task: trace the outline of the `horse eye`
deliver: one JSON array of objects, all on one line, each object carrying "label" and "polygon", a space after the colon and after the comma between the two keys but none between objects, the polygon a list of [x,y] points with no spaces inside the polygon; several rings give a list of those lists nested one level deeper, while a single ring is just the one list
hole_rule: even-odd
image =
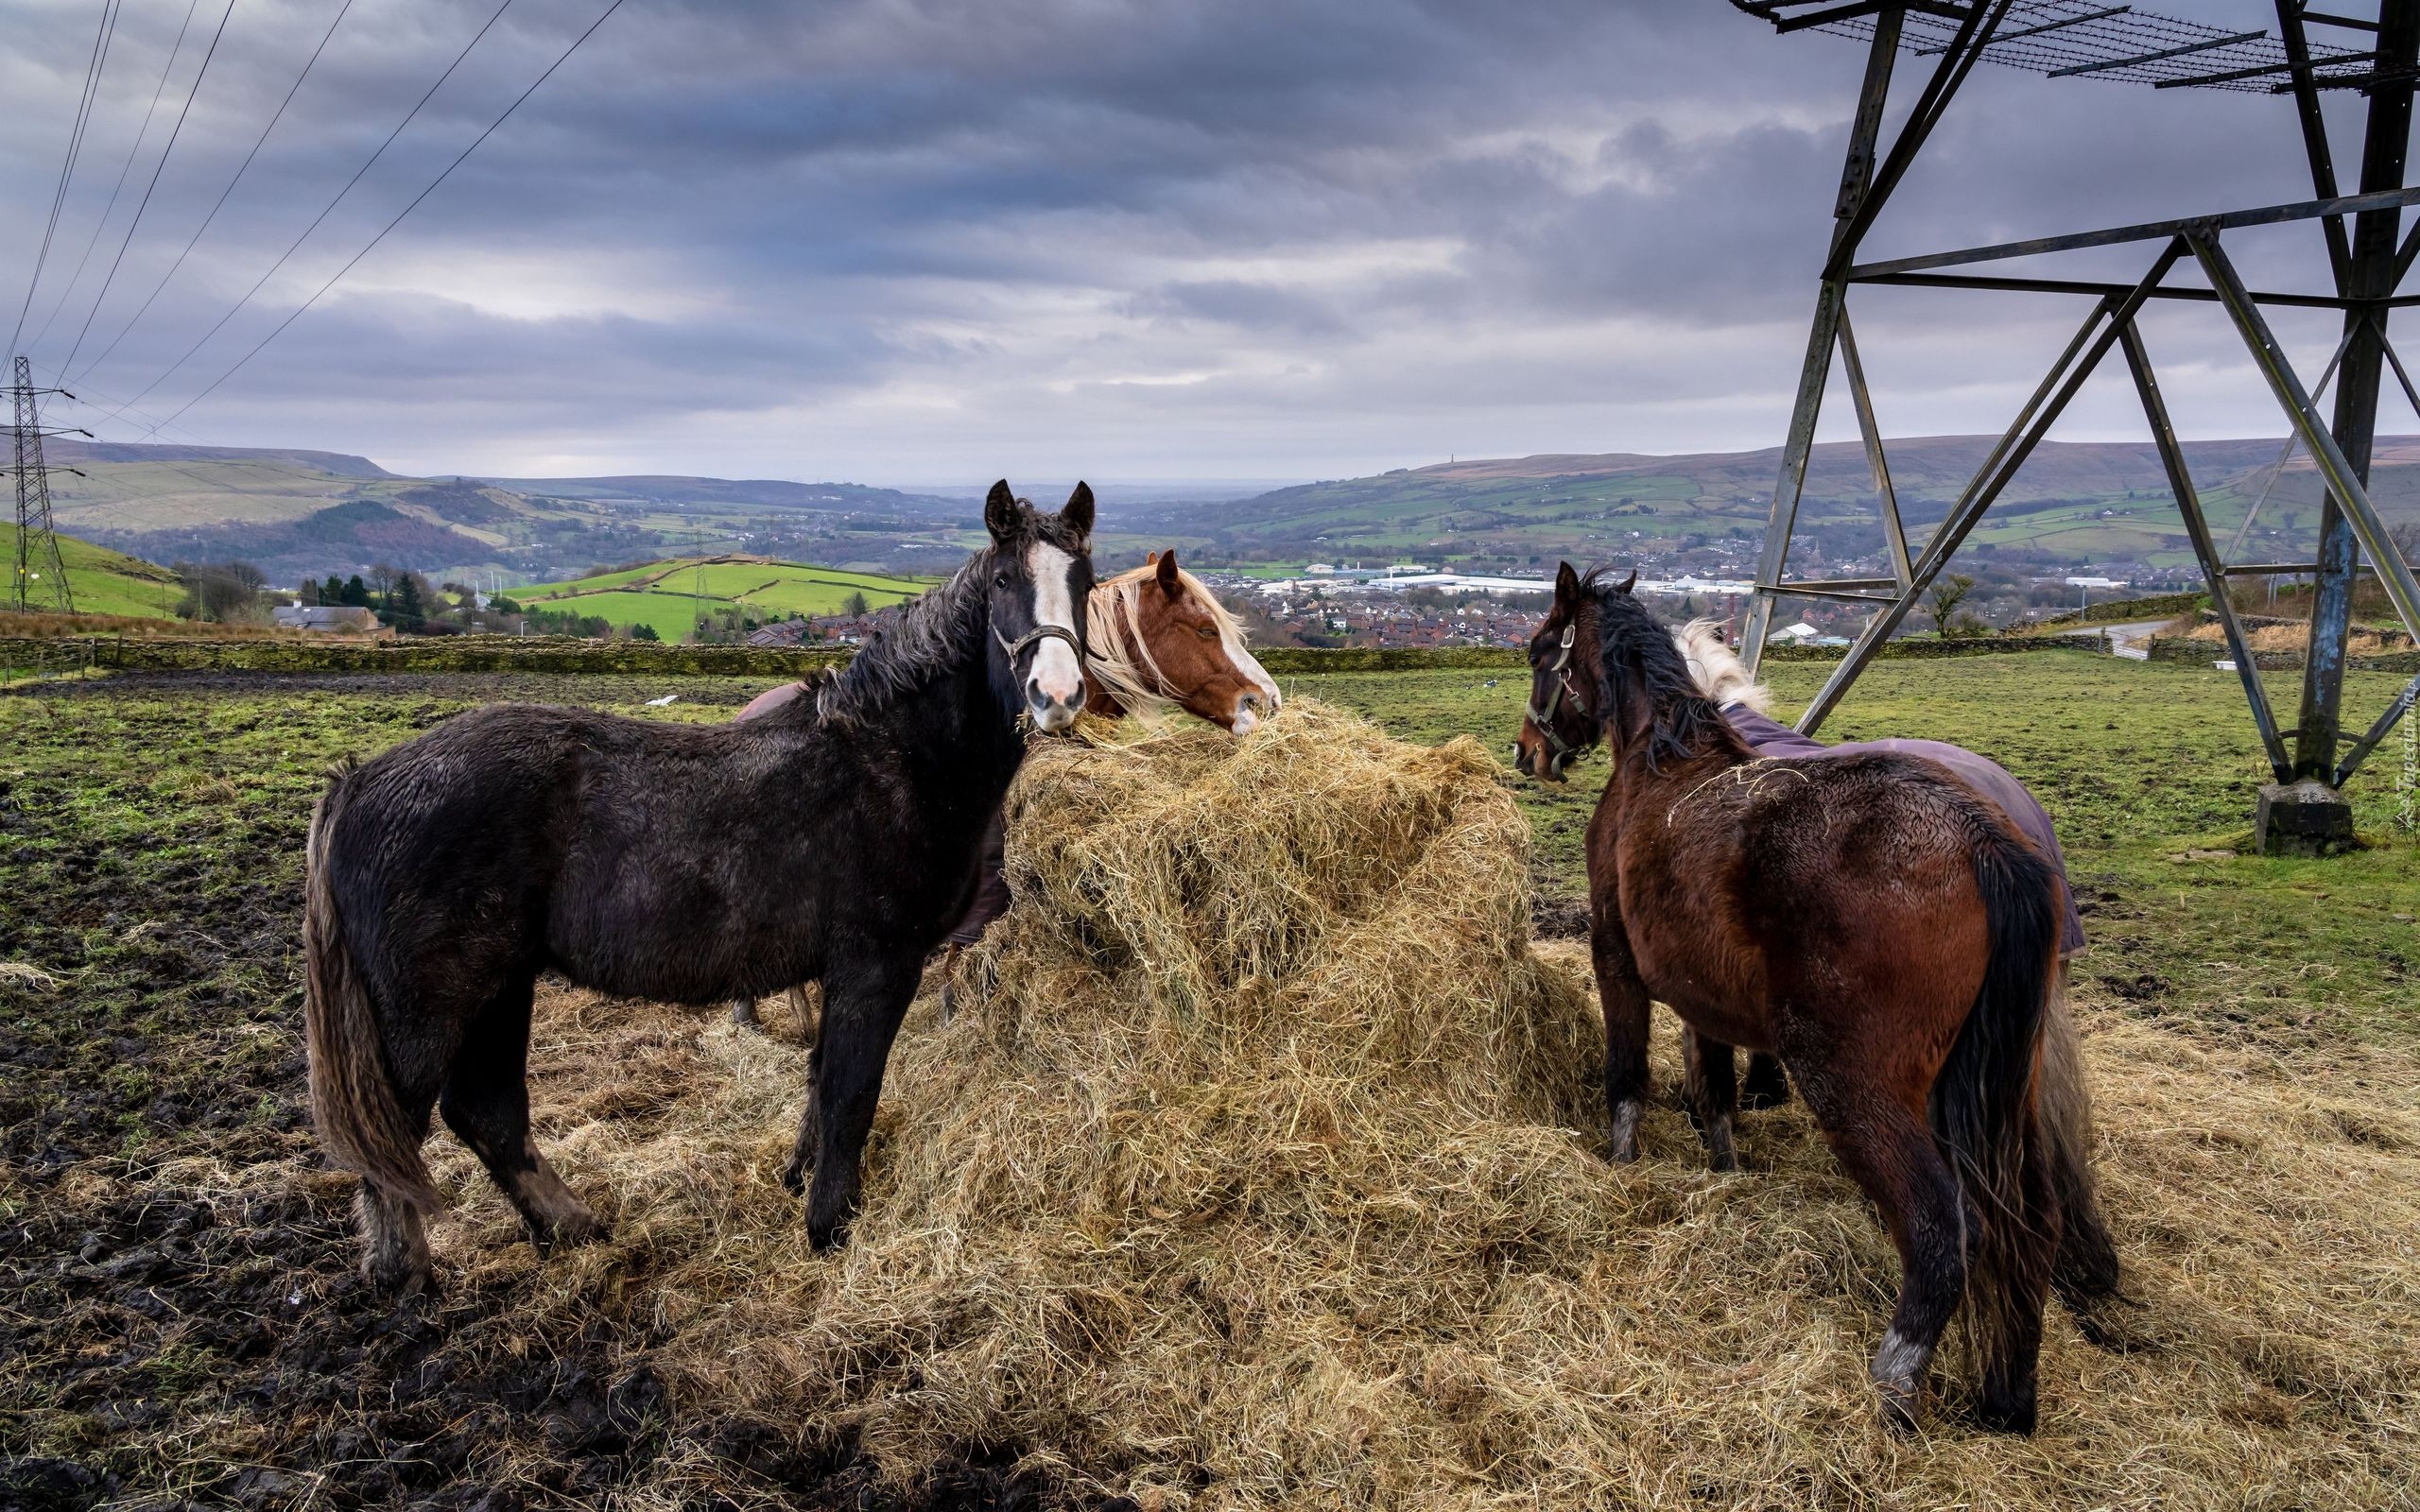
[{"label": "horse eye", "polygon": [[1007,587],[1011,582],[1011,575],[1004,570],[995,575],[994,582],[996,586]]},{"label": "horse eye", "polygon": [[1216,627],[1208,626],[1197,627],[1196,632],[1199,637],[1204,639],[1215,639],[1218,634]]}]

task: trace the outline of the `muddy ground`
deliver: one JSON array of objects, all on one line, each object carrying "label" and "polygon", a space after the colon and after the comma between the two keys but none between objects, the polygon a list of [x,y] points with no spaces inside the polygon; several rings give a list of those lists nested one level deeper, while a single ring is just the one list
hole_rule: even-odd
[{"label": "muddy ground", "polygon": [[543,1338],[495,1325],[501,1298],[461,1289],[396,1308],[354,1276],[350,1181],[323,1168],[307,1127],[299,966],[301,853],[311,799],[335,757],[372,752],[469,704],[519,697],[626,709],[677,691],[667,716],[724,717],[758,687],[712,679],[435,676],[293,678],[192,673],[45,685],[0,698],[0,1509],[191,1505],[469,1508],[607,1504],[670,1457],[688,1466],[680,1497],[694,1505],[1020,1509],[1059,1502],[1046,1479],[1015,1469],[1023,1445],[975,1445],[917,1486],[882,1485],[844,1440],[810,1440],[775,1422],[676,1410],[648,1367],[648,1339],[597,1320]]}]

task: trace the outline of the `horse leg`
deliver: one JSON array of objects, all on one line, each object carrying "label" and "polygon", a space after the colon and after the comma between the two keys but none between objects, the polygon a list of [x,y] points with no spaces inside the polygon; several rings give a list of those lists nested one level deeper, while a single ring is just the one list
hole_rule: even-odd
[{"label": "horse leg", "polygon": [[1734,1047],[1685,1027],[1685,1096],[1691,1119],[1708,1152],[1711,1170],[1731,1173],[1739,1169],[1733,1140],[1733,1113],[1737,1102],[1737,1064]]},{"label": "horse leg", "polygon": [[476,1155],[521,1216],[542,1254],[559,1246],[582,1244],[603,1235],[605,1225],[564,1185],[529,1136],[527,1066],[533,979],[524,976],[508,983],[472,1021],[448,1072],[438,1105],[448,1126]]},{"label": "horse leg", "polygon": [[954,973],[956,966],[964,949],[961,943],[952,940],[944,947],[940,968],[942,981],[940,1005],[942,1021],[945,1024],[955,1020],[958,1005]]},{"label": "horse leg", "polygon": [[788,989],[789,1002],[797,1020],[800,1037],[811,1043],[815,1038],[820,1024],[821,988],[817,987],[814,998],[810,999],[809,991],[810,984],[801,983]]},{"label": "horse leg", "polygon": [[[836,972],[825,977],[823,1011],[815,1063],[810,1112],[815,1122],[812,1179],[808,1189],[808,1231],[811,1246],[821,1250],[840,1243],[860,1203],[862,1153],[873,1125],[889,1054],[921,979],[922,953],[902,961],[870,963],[854,971]],[[801,1153],[805,1154],[809,1132],[802,1124]],[[795,1154],[792,1167],[803,1177],[804,1167]]]},{"label": "horse leg", "polygon": [[1842,1073],[1815,1057],[1795,1054],[1789,1058],[1794,1078],[1836,1156],[1879,1210],[1902,1262],[1902,1281],[1892,1321],[1870,1368],[1887,1425],[1908,1432],[1914,1428],[1925,1372],[1966,1286],[1966,1238],[1978,1225],[1924,1117],[1921,1104],[1912,1109],[1894,1100],[1890,1089]]},{"label": "horse leg", "polygon": [[1751,1054],[1745,1077],[1741,1085],[1739,1106],[1746,1110],[1763,1110],[1786,1105],[1791,1097],[1789,1079],[1779,1058],[1771,1053],[1758,1051]]},{"label": "horse leg", "polygon": [[754,996],[743,996],[733,999],[731,1010],[731,1021],[735,1026],[762,1030]]},{"label": "horse leg", "polygon": [[1605,1091],[1612,1130],[1612,1160],[1628,1164],[1638,1158],[1636,1132],[1647,1089],[1650,998],[1636,970],[1624,928],[1617,916],[1592,920],[1592,955],[1606,1031]]},{"label": "horse leg", "polygon": [[806,1091],[792,1152],[779,1177],[784,1187],[795,1196],[804,1196],[807,1177],[817,1167],[820,1143],[819,1085],[822,1053],[821,1038],[822,1017],[806,1028],[807,1055]]}]

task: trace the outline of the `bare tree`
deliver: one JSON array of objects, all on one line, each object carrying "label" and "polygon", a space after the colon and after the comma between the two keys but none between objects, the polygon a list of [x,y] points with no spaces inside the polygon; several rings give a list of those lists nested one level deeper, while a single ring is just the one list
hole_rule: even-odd
[{"label": "bare tree", "polygon": [[1976,586],[1976,579],[1971,576],[1960,574],[1937,582],[1927,593],[1929,611],[1935,620],[1937,634],[1944,639],[1951,638],[1957,631],[1953,629],[1953,616]]}]

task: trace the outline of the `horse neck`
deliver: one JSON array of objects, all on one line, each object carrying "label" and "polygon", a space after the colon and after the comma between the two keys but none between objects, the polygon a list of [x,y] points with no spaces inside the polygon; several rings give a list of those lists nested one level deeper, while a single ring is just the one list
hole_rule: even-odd
[{"label": "horse neck", "polygon": [[1004,796],[1022,761],[1027,745],[1017,718],[1005,713],[991,682],[987,618],[974,644],[929,678],[893,692],[855,717],[864,731],[852,742],[896,753],[898,769],[918,794],[947,809],[967,798],[987,816]]},{"label": "horse neck", "polygon": [[[1599,730],[1613,755],[1607,791],[1618,804],[1667,799],[1675,792],[1685,792],[1713,776],[1753,758],[1742,750],[1714,739],[1679,759],[1667,758],[1651,766],[1648,758],[1651,738],[1644,736],[1631,743],[1614,726],[1615,714],[1609,712]],[[1582,671],[1591,686],[1602,687],[1603,679],[1599,668],[1588,663]],[[1592,623],[1582,631],[1593,644],[1597,634]]]}]

